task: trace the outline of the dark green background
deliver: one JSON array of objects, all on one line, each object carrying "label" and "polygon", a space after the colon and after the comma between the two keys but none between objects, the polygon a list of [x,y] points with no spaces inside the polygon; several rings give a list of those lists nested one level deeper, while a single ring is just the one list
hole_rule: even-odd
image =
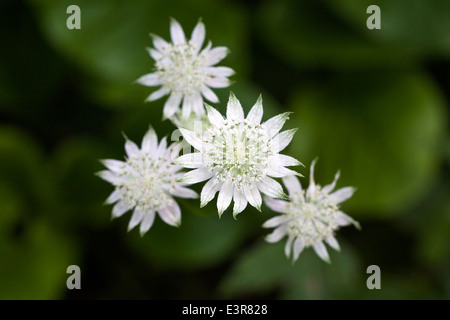
[{"label": "dark green background", "polygon": [[[0,3],[0,209],[0,299],[354,299],[450,299],[450,151],[449,130],[450,72],[450,2],[446,0],[397,0],[243,1],[117,1],[6,0]],[[113,188],[93,174],[103,168],[98,159],[124,159],[122,131],[138,143],[151,123],[160,136],[169,135],[175,128],[169,121],[161,122],[164,99],[151,103],[143,103],[152,90],[134,83],[141,75],[152,71],[153,63],[144,48],[151,46],[150,31],[169,40],[169,17],[177,18],[189,36],[200,16],[206,25],[207,38],[216,46],[227,46],[231,53],[220,63],[236,70],[231,88],[216,90],[222,102],[214,106],[224,113],[229,90],[234,91],[247,112],[261,92],[264,100],[265,119],[285,111],[294,111],[285,128],[300,128],[285,153],[300,159],[307,167],[296,169],[308,177],[310,163],[317,156],[316,181],[323,185],[329,183],[339,168],[343,176],[337,186],[356,186],[357,193],[341,207],[362,224],[362,232],[348,226],[336,234],[342,248],[340,254],[330,249],[332,265],[324,264],[311,249],[305,251],[294,265],[283,254],[284,243],[266,244],[261,224],[274,214],[264,206],[262,214],[249,207],[234,220],[229,209],[219,221],[214,200],[201,210],[197,200],[181,200],[182,227],[173,229],[157,218],[151,230],[141,239],[137,230],[126,232],[130,214],[111,222],[111,207],[102,204]],[[66,267],[74,264],[82,268],[81,290],[66,289]],[[372,3],[381,6],[381,30],[366,29],[366,8]],[[66,29],[67,7],[73,3],[81,6],[81,30]],[[378,265],[381,269],[381,290],[367,290],[367,266]]]}]

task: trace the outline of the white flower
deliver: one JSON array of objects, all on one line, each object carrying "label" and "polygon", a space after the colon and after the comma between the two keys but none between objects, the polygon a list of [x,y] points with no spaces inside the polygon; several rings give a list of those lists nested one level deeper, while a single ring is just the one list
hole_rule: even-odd
[{"label": "white flower", "polygon": [[223,88],[231,85],[228,77],[235,73],[231,68],[221,66],[213,67],[220,61],[225,58],[228,52],[227,47],[219,47],[211,48],[211,42],[201,51],[205,36],[205,26],[200,20],[193,30],[190,41],[186,40],[182,27],[176,20],[172,19],[170,29],[172,43],[167,42],[158,36],[152,34],[154,49],[148,49],[150,55],[155,61],[156,71],[145,75],[136,81],[145,86],[162,86],[148,97],[146,101],[154,101],[170,93],[170,95],[164,106],[163,114],[165,118],[170,118],[179,111],[180,104],[182,104],[182,118],[188,118],[192,111],[199,116],[204,115],[203,97],[214,103],[218,103],[218,96],[209,88]]},{"label": "white flower", "polygon": [[143,236],[152,226],[156,211],[163,221],[172,226],[179,226],[181,222],[181,211],[173,196],[185,198],[196,198],[198,194],[176,181],[184,174],[177,172],[182,168],[172,164],[170,155],[172,146],[167,147],[167,142],[165,136],[159,144],[154,130],[150,128],[143,138],[141,149],[133,142],[126,138],[125,149],[128,157],[125,162],[109,159],[101,161],[108,169],[97,173],[100,177],[114,185],[115,189],[106,201],[106,205],[117,202],[113,208],[112,213],[113,218],[119,217],[129,210],[134,209],[128,228],[128,232],[140,223],[140,232]]},{"label": "white flower", "polygon": [[323,187],[314,183],[314,169],[315,161],[312,162],[310,173],[310,183],[306,193],[302,188],[297,178],[293,176],[283,178],[284,184],[288,190],[291,199],[289,202],[267,198],[265,200],[266,205],[273,210],[283,214],[274,217],[266,221],[262,227],[270,228],[275,227],[274,231],[266,237],[267,241],[273,243],[278,241],[287,235],[288,239],[285,248],[285,253],[288,258],[291,254],[291,250],[293,250],[293,261],[297,260],[303,249],[312,246],[319,257],[325,261],[330,262],[328,253],[323,241],[327,242],[330,246],[336,250],[340,250],[339,244],[334,236],[335,232],[339,227],[354,224],[359,230],[359,223],[354,220],[349,216],[339,210],[339,204],[348,199],[353,195],[355,189],[351,187],[344,187],[330,194],[334,188],[339,177],[339,171],[335,176],[334,181],[330,184]]},{"label": "white flower", "polygon": [[176,159],[175,163],[185,167],[195,169],[187,173],[180,181],[191,184],[210,179],[204,186],[201,192],[201,208],[214,198],[215,194],[219,191],[217,205],[219,216],[227,209],[233,199],[234,200],[233,217],[245,209],[248,203],[259,210],[262,202],[260,191],[274,198],[288,199],[280,184],[270,177],[280,178],[289,175],[299,175],[298,173],[284,167],[302,165],[299,161],[289,156],[279,154],[291,141],[296,129],[287,130],[279,133],[290,113],[289,112],[278,115],[261,124],[263,109],[261,95],[245,119],[241,104],[232,92],[228,100],[226,120],[214,107],[206,105],[210,125],[200,134],[180,127],[182,135],[198,152],[186,154]]}]

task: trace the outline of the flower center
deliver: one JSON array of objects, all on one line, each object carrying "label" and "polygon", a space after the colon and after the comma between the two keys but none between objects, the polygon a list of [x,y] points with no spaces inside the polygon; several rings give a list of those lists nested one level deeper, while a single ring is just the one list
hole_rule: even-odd
[{"label": "flower center", "polygon": [[152,211],[156,211],[169,204],[172,200],[166,195],[166,191],[174,186],[176,182],[174,174],[169,171],[170,165],[164,158],[152,158],[147,154],[141,154],[141,156],[131,158],[127,160],[127,166],[120,175],[125,178],[124,181],[117,185],[118,189],[122,194],[122,198],[130,208],[135,207],[142,212]]},{"label": "flower center", "polygon": [[329,196],[321,191],[320,186],[316,186],[315,192],[311,195],[305,195],[305,190],[303,190],[298,200],[290,202],[288,205],[287,211],[292,218],[288,223],[288,234],[293,237],[298,237],[304,240],[306,246],[311,246],[329,237],[337,228],[335,221],[339,215],[339,211],[335,202],[330,200]]},{"label": "flower center", "polygon": [[213,126],[208,129],[204,153],[205,164],[211,171],[217,171],[217,180],[222,181],[230,179],[234,182],[238,189],[244,186],[251,187],[253,182],[262,180],[265,175],[268,164],[268,158],[272,153],[270,147],[270,139],[265,130],[258,124],[249,123],[245,120],[241,122],[230,120],[225,120],[223,127],[219,128]]},{"label": "flower center", "polygon": [[207,77],[206,66],[207,61],[206,56],[203,52],[198,53],[197,48],[189,43],[182,43],[184,44],[170,45],[170,46],[163,57],[156,62],[157,71],[162,81],[163,86],[172,92],[179,93],[190,96],[199,91],[205,82]]}]

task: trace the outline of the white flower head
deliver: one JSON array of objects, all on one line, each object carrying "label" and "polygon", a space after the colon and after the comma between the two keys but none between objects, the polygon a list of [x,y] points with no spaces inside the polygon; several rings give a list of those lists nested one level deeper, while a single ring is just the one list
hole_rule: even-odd
[{"label": "white flower head", "polygon": [[266,237],[266,241],[273,243],[280,240],[285,236],[289,237],[285,246],[285,253],[288,258],[293,250],[292,257],[293,261],[296,261],[303,249],[312,246],[318,256],[326,262],[330,262],[328,252],[324,244],[324,241],[336,250],[340,250],[339,244],[334,236],[335,232],[342,226],[353,224],[359,229],[359,223],[346,214],[339,210],[339,204],[348,199],[353,195],[355,189],[351,187],[345,187],[333,192],[332,192],[340,175],[339,172],[335,175],[334,181],[330,184],[322,187],[314,182],[314,171],[315,161],[312,162],[310,173],[310,183],[307,191],[303,190],[300,183],[296,177],[290,176],[283,178],[284,184],[288,190],[291,200],[287,201],[265,198],[265,204],[271,209],[282,214],[274,217],[266,221],[262,226],[266,228],[275,228],[273,232]]},{"label": "white flower head", "polygon": [[233,217],[243,211],[248,203],[261,211],[262,198],[260,192],[275,198],[289,199],[278,182],[271,177],[279,178],[290,175],[301,175],[296,172],[285,167],[301,165],[299,161],[289,156],[278,154],[291,142],[296,129],[279,132],[287,119],[289,112],[278,115],[261,124],[263,109],[261,95],[245,119],[243,110],[240,103],[233,93],[230,93],[225,119],[214,107],[206,105],[210,125],[199,134],[190,130],[179,128],[187,142],[199,151],[185,154],[175,160],[175,163],[187,168],[195,169],[187,173],[180,181],[190,184],[196,183],[209,179],[201,191],[201,207],[205,206],[219,192],[217,203],[219,217],[228,207],[234,199]]},{"label": "white flower head", "polygon": [[120,217],[129,210],[134,210],[128,226],[128,232],[140,223],[140,232],[143,236],[154,223],[155,213],[158,213],[162,220],[166,223],[173,226],[179,226],[181,222],[181,211],[173,197],[194,198],[198,196],[195,192],[185,187],[183,183],[176,181],[184,174],[177,172],[182,168],[172,164],[171,151],[172,145],[168,147],[165,136],[158,145],[157,134],[150,128],[144,137],[140,148],[133,142],[126,138],[125,147],[127,155],[126,161],[121,161],[109,159],[101,161],[109,169],[100,171],[98,175],[116,187],[106,201],[106,205],[116,203],[112,211],[112,218]]},{"label": "white flower head", "polygon": [[186,40],[184,32],[181,26],[176,20],[172,19],[170,29],[172,43],[167,42],[158,36],[152,34],[154,48],[148,49],[150,55],[155,61],[156,71],[140,77],[137,82],[146,86],[162,86],[148,97],[146,101],[153,101],[170,94],[164,106],[163,112],[164,118],[171,118],[181,109],[182,118],[188,118],[192,112],[199,116],[204,115],[203,97],[214,103],[218,103],[218,96],[209,88],[224,88],[230,85],[229,77],[235,73],[231,68],[215,65],[227,56],[229,50],[225,47],[219,47],[211,48],[212,45],[210,41],[206,47],[201,49],[205,38],[205,27],[202,21],[198,22],[193,31],[190,40]]}]

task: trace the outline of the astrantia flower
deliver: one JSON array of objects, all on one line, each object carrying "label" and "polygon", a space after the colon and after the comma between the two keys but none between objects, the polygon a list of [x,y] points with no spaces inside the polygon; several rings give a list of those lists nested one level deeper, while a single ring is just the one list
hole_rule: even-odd
[{"label": "astrantia flower", "polygon": [[167,148],[167,141],[164,137],[159,144],[154,129],[149,129],[144,137],[140,148],[133,142],[127,139],[125,145],[125,149],[128,157],[125,162],[109,159],[101,161],[109,170],[100,171],[98,175],[115,186],[115,190],[106,201],[107,205],[117,202],[113,208],[112,213],[113,218],[119,217],[129,210],[134,210],[128,226],[129,231],[140,223],[140,232],[143,236],[150,228],[154,221],[155,213],[158,213],[162,220],[171,226],[179,226],[181,222],[181,211],[173,196],[185,198],[196,198],[197,194],[177,181],[183,174],[178,172],[182,167],[171,164],[171,151],[172,145]]},{"label": "astrantia flower", "polygon": [[229,67],[213,67],[229,53],[226,47],[219,47],[211,48],[211,42],[202,50],[205,34],[205,26],[200,20],[193,30],[190,41],[186,40],[184,32],[180,24],[172,18],[170,29],[172,44],[153,34],[154,49],[148,49],[150,55],[155,61],[156,71],[145,75],[136,81],[145,86],[162,86],[148,97],[147,101],[156,100],[166,95],[170,95],[164,106],[163,114],[165,118],[171,118],[179,109],[180,104],[182,104],[182,117],[187,118],[193,110],[199,116],[204,115],[203,97],[214,103],[218,102],[217,96],[210,88],[221,88],[228,87],[230,83],[228,77],[235,73]]},{"label": "astrantia flower", "polygon": [[293,176],[283,177],[283,181],[288,191],[291,198],[289,202],[281,200],[266,198],[265,202],[268,207],[277,212],[282,213],[282,215],[276,216],[266,221],[262,227],[270,228],[275,227],[276,229],[266,237],[267,242],[277,242],[285,236],[289,237],[285,247],[285,253],[288,258],[293,250],[292,261],[297,260],[303,249],[312,246],[319,257],[329,263],[329,256],[326,248],[323,242],[327,242],[330,246],[336,250],[340,249],[338,242],[334,236],[335,232],[340,227],[352,224],[359,228],[359,223],[354,220],[349,216],[339,210],[339,204],[352,196],[354,192],[354,188],[350,187],[344,187],[330,194],[334,188],[339,177],[339,171],[335,176],[334,181],[330,184],[323,187],[314,183],[314,161],[311,165],[310,178],[310,183],[307,191],[303,190],[297,178]]},{"label": "astrantia flower", "polygon": [[201,134],[182,128],[180,130],[187,142],[191,144],[198,152],[186,154],[176,159],[175,163],[185,167],[195,169],[187,173],[180,181],[191,184],[210,179],[204,186],[201,193],[201,207],[205,206],[215,195],[219,190],[217,205],[219,216],[225,211],[234,199],[233,217],[245,209],[248,203],[259,210],[262,202],[260,192],[275,198],[288,199],[279,183],[270,177],[278,178],[290,175],[299,175],[298,173],[284,167],[300,165],[299,161],[289,156],[279,154],[291,141],[296,129],[279,132],[288,117],[289,113],[284,113],[274,117],[260,125],[263,113],[262,100],[261,96],[245,118],[241,104],[231,92],[227,107],[227,116],[226,120],[214,107],[206,105],[210,125]]}]

